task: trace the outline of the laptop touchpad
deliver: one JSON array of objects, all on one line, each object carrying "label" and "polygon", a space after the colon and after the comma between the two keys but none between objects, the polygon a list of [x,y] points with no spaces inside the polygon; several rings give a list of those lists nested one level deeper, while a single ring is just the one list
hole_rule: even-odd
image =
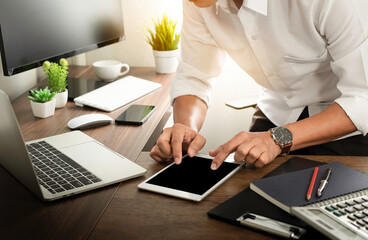
[{"label": "laptop touchpad", "polygon": [[123,179],[130,176],[138,174],[142,171],[146,171],[143,168],[129,160],[111,150],[104,146],[96,142],[92,141],[81,144],[60,149],[63,153],[67,155],[82,166],[86,168],[93,173],[99,177],[105,180],[119,179]]}]

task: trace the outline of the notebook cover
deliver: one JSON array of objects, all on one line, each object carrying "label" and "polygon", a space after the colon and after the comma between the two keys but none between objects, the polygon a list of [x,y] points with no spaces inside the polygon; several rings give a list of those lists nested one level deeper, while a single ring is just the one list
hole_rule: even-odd
[{"label": "notebook cover", "polygon": [[[285,206],[284,210],[289,211],[291,206],[302,206],[311,204],[340,196],[358,191],[360,191],[368,188],[368,174],[355,170],[339,162],[333,162],[319,167],[318,173],[311,197],[309,201],[306,199],[306,195],[312,175],[313,175],[314,167],[285,174],[260,179],[252,181],[250,185],[250,188],[280,207],[281,205]],[[319,184],[327,168],[332,168],[331,176],[321,197],[317,197],[316,194]]]},{"label": "notebook cover", "polygon": [[[308,226],[303,222],[295,217],[284,211],[254,192],[249,187],[216,207],[208,212],[208,216],[216,219],[238,225],[240,224],[235,220],[243,214],[247,212],[258,214],[273,219],[302,227]],[[308,168],[310,168],[324,164],[324,163],[303,158],[297,157],[293,157],[263,177],[268,177]]]}]

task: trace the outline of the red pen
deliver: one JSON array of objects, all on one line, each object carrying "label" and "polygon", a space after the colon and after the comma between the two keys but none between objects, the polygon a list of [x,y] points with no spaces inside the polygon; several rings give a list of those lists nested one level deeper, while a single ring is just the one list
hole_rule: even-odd
[{"label": "red pen", "polygon": [[315,182],[316,178],[319,168],[317,167],[315,167],[314,170],[309,186],[308,191],[306,196],[307,200],[310,200],[313,189]]}]

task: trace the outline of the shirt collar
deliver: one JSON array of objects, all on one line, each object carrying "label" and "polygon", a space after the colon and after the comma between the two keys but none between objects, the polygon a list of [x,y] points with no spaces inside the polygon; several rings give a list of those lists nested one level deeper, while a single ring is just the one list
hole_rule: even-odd
[{"label": "shirt collar", "polygon": [[[264,15],[267,16],[267,14],[268,0],[244,0],[243,3],[242,7],[245,7],[250,9],[254,11]],[[229,2],[234,0],[220,0],[216,2],[216,12],[218,12],[218,8],[220,7],[226,11],[227,12],[232,12],[231,5]]]}]

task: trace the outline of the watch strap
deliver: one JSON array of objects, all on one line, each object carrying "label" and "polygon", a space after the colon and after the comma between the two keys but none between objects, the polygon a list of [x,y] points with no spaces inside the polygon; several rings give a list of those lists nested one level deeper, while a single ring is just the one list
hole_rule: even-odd
[{"label": "watch strap", "polygon": [[290,151],[292,144],[291,142],[290,144],[288,144],[282,147],[279,145],[281,148],[281,154],[283,155],[287,155]]}]

